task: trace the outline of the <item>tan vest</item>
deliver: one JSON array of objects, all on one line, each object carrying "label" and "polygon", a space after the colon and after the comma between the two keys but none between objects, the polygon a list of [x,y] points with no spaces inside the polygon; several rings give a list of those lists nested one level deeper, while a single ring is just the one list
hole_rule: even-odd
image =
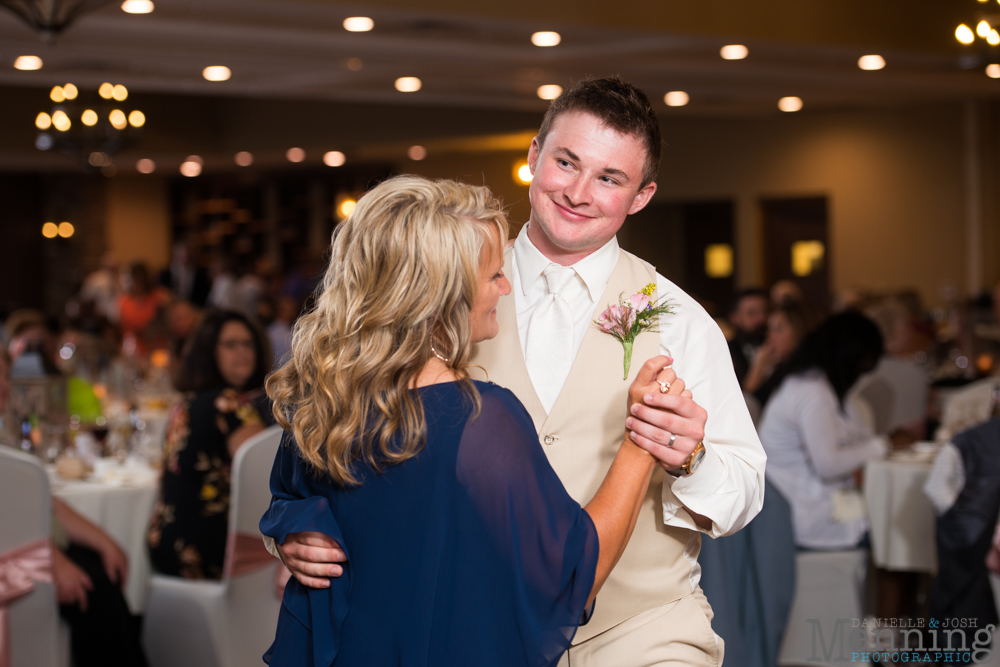
[{"label": "tan vest", "polygon": [[[528,375],[518,333],[514,296],[502,297],[496,310],[500,333],[496,338],[478,344],[473,361],[487,371],[489,380],[511,390],[526,407],[535,424],[543,450],[571,496],[583,506],[592,499],[608,471],[623,438],[627,407],[627,391],[644,361],[660,353],[659,334],[648,332],[636,337],[628,380],[623,380],[623,349],[621,343],[592,324],[588,329],[566,381],[550,412],[546,414]],[[657,466],[640,511],[635,531],[622,557],[599,594],[593,618],[575,635],[574,644],[581,643],[637,614],[690,594],[692,565],[683,554],[690,540],[694,541],[690,554],[696,558],[700,547],[700,536],[692,531],[664,525],[660,498],[664,472]],[[649,283],[657,282],[654,268],[633,255],[623,250],[596,309],[593,320],[609,305],[617,303],[620,294],[631,295]],[[512,248],[505,253],[504,272],[510,276]]]}]

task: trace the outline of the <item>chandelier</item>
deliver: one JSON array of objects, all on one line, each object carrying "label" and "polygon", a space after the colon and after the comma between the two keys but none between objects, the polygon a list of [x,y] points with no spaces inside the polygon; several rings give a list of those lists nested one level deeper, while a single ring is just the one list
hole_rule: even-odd
[{"label": "chandelier", "polygon": [[42,111],[35,117],[35,126],[39,130],[35,144],[37,149],[45,151],[54,150],[65,154],[77,161],[88,171],[100,170],[107,175],[112,175],[115,169],[111,155],[138,140],[146,120],[143,112],[126,104],[128,92],[125,86],[105,82],[94,92],[81,91],[72,83],[54,87],[49,94],[54,106],[48,111]]},{"label": "chandelier", "polygon": [[965,60],[970,68],[986,66],[986,74],[993,78],[1000,78],[1000,30],[1000,0],[994,5],[991,0],[978,0],[979,10],[976,15],[974,28],[964,23],[959,25],[955,30],[955,37],[961,44],[975,48],[975,53],[968,55]]},{"label": "chandelier", "polygon": [[[55,38],[83,15],[94,11],[117,0],[0,0],[0,6],[13,13],[35,31],[46,43],[51,44]],[[128,13],[141,14],[153,12],[153,2],[149,0],[125,0],[122,5],[122,10]]]}]

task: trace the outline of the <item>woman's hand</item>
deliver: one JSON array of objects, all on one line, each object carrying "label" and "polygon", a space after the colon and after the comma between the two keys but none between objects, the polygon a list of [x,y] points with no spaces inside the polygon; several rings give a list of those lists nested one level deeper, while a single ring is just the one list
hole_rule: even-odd
[{"label": "woman's hand", "polygon": [[87,610],[88,592],[94,588],[91,580],[87,574],[61,551],[53,548],[53,577],[56,588],[57,600],[60,605],[77,605],[83,613]]}]

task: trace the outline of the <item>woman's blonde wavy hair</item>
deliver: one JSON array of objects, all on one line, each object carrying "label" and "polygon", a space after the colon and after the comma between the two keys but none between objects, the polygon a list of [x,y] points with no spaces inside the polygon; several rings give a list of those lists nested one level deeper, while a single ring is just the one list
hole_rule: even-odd
[{"label": "woman's blonde wavy hair", "polygon": [[503,250],[509,227],[501,204],[488,189],[448,180],[432,181],[418,176],[400,176],[385,181],[361,197],[355,209],[334,231],[330,261],[314,308],[300,318],[294,329],[291,358],[268,379],[266,386],[278,424],[293,434],[302,455],[315,470],[327,473],[342,487],[361,482],[351,467],[359,459],[378,471],[416,456],[426,441],[426,423],[419,392],[408,390],[436,349],[457,373],[468,396],[478,411],[480,398],[466,372],[471,354],[470,314],[481,277],[481,258]]}]

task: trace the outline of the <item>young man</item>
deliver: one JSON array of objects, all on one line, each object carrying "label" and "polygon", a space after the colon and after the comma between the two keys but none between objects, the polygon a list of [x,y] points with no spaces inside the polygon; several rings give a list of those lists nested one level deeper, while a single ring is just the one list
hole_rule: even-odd
[{"label": "young man", "polygon": [[[499,336],[478,346],[475,362],[485,368],[491,380],[514,391],[533,417],[543,449],[571,495],[582,504],[591,500],[620,443],[623,419],[632,439],[661,462],[642,506],[632,539],[598,597],[592,619],[578,631],[560,665],[720,664],[724,645],[710,629],[711,610],[699,587],[700,530],[717,537],[741,529],[760,510],[763,494],[764,455],[733,372],[726,341],[712,319],[692,298],[654,271],[654,267],[619,249],[615,236],[628,215],[643,209],[653,196],[661,143],[658,121],[644,93],[617,78],[582,82],[553,102],[529,151],[531,216],[505,257],[505,270],[514,290],[498,304]],[[655,297],[671,300],[675,313],[662,318],[659,332],[638,335],[628,378],[622,379],[623,345],[591,323],[606,307],[650,284],[656,284]],[[281,549],[283,559],[303,584],[324,586],[323,577],[339,575],[343,554],[320,535],[291,536]],[[693,398],[653,393],[630,416],[625,414],[627,388],[644,361],[661,353],[674,358],[673,368],[693,393]]]},{"label": "young man", "polygon": [[767,325],[770,306],[768,293],[763,289],[749,288],[739,292],[735,295],[729,315],[729,320],[735,332],[729,346],[735,372],[738,380],[742,386],[757,350],[764,343],[767,333]]}]

